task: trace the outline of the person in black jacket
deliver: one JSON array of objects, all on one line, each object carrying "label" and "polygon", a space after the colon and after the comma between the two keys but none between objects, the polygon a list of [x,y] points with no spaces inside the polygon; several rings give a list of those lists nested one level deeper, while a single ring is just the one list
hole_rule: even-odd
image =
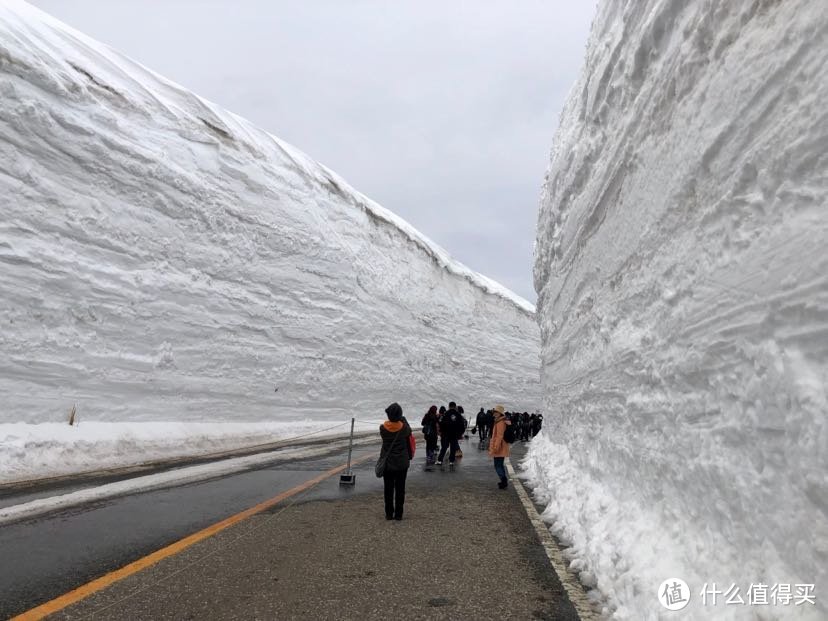
[{"label": "person in black jacket", "polygon": [[461,419],[462,425],[462,429],[458,437],[458,441],[465,437],[467,438],[468,419],[465,417],[464,410],[462,406],[458,405],[456,409]]},{"label": "person in black jacket", "polygon": [[532,437],[536,436],[540,431],[542,427],[543,418],[542,414],[536,414],[538,415],[533,414],[534,420],[532,424]]},{"label": "person in black jacket", "polygon": [[485,430],[485,437],[484,444],[483,448],[487,449],[488,448],[494,424],[494,417],[493,410],[487,410],[484,415],[483,426]]},{"label": "person in black jacket", "polygon": [[529,412],[524,412],[521,416],[521,429],[520,440],[523,442],[529,441],[532,430],[531,426],[532,422],[528,413]]},{"label": "person in black jacket", "polygon": [[486,415],[482,406],[476,416],[475,424],[481,445],[486,438],[488,430],[486,426]]},{"label": "person in black jacket", "polygon": [[382,440],[382,445],[380,457],[387,456],[383,477],[384,481],[384,491],[385,513],[387,520],[402,520],[405,497],[405,485],[407,473],[410,464],[409,445],[408,439],[411,434],[411,429],[403,414],[401,406],[395,402],[385,409],[388,420],[381,425],[379,430]]},{"label": "person in black jacket", "polygon": [[437,407],[432,405],[421,421],[423,435],[426,441],[426,468],[430,468],[435,462],[438,444],[438,420]]},{"label": "person in black jacket", "polygon": [[449,462],[451,468],[455,462],[456,452],[459,448],[459,439],[463,433],[463,425],[462,420],[457,410],[455,402],[449,402],[449,408],[440,420],[439,427],[441,449],[436,463],[441,466],[447,450],[449,451]]}]

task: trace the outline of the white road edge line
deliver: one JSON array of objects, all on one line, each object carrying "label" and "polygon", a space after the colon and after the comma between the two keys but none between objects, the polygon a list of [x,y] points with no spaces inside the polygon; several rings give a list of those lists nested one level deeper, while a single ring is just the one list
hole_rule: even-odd
[{"label": "white road edge line", "polygon": [[508,456],[505,461],[511,482],[517,492],[519,497],[547,555],[581,621],[600,621],[602,617],[592,607],[577,576],[569,570],[560,548],[543,521],[513,467]]},{"label": "white road edge line", "polygon": [[[347,441],[339,440],[331,444],[312,448],[293,448],[285,447],[277,451],[273,451],[241,457],[225,459],[209,463],[179,468],[155,474],[151,474],[79,490],[61,495],[33,500],[22,504],[0,508],[0,526],[13,522],[38,516],[58,510],[125,495],[205,480],[244,470],[248,468],[286,461],[325,455],[347,448]],[[362,447],[370,443],[364,440],[355,440],[354,445]],[[377,438],[370,438],[375,444]]]}]

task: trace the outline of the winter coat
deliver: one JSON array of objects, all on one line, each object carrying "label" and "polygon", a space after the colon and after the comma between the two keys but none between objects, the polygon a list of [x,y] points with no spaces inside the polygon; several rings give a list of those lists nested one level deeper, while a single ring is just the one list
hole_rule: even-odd
[{"label": "winter coat", "polygon": [[[421,422],[421,426],[423,427],[423,432],[424,436],[429,437],[437,438],[438,434],[438,417],[435,410],[435,412],[430,411],[425,414]],[[431,431],[430,433],[425,433],[429,427]]]},{"label": "winter coat", "polygon": [[457,439],[461,437],[464,431],[463,421],[457,410],[453,409],[449,409],[440,420],[440,428],[439,432],[441,437]]},{"label": "winter coat", "polygon": [[411,434],[411,429],[404,417],[400,422],[385,421],[380,427],[380,434],[383,440],[380,456],[388,455],[386,466],[386,472],[400,472],[409,469],[410,460],[408,450],[408,438]]},{"label": "winter coat", "polygon": [[500,415],[495,417],[494,425],[488,450],[488,454],[492,457],[509,457],[511,445],[504,441],[503,438],[506,426],[511,423],[506,420],[504,416]]}]

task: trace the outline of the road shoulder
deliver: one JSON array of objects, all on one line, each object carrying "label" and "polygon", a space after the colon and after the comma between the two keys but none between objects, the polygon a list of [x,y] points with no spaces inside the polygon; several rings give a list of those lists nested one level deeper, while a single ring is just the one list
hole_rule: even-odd
[{"label": "road shoulder", "polygon": [[[110,619],[385,619],[391,616],[410,619],[543,619],[573,621],[577,616],[514,489],[498,490],[493,477],[461,468],[461,473],[433,473],[410,481],[404,520],[385,521],[381,495],[374,490],[335,500],[313,500],[301,496],[236,525],[53,616],[57,619],[103,618]],[[371,476],[369,466],[358,469],[358,478]]]}]

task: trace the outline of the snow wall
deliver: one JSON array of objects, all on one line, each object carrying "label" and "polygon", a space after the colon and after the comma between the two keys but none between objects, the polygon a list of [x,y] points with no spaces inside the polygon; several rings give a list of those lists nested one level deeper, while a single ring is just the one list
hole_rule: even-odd
[{"label": "snow wall", "polygon": [[[535,276],[542,344],[541,370],[547,426],[525,464],[553,530],[570,544],[574,565],[605,600],[606,612],[618,619],[717,619],[828,618],[828,441],[826,383],[828,364],[828,16],[824,0],[754,1],[604,0],[594,21],[583,72],[563,111],[542,196],[536,248]],[[750,584],[815,584],[816,604],[749,605]],[[687,581],[693,595],[681,615],[662,608],[655,594],[661,582],[674,576]],[[702,603],[701,588],[715,582],[719,589],[737,585],[746,604]]]},{"label": "snow wall", "polygon": [[12,0],[0,5],[0,386],[3,421],[62,421],[75,402],[82,420],[227,420],[381,418],[388,403],[398,400],[415,423],[430,404],[455,400],[470,409],[500,401],[526,409],[539,406],[539,333],[532,305],[494,282],[465,268],[403,221],[348,186],[341,178],[280,140],[157,75],[23,2]]}]

